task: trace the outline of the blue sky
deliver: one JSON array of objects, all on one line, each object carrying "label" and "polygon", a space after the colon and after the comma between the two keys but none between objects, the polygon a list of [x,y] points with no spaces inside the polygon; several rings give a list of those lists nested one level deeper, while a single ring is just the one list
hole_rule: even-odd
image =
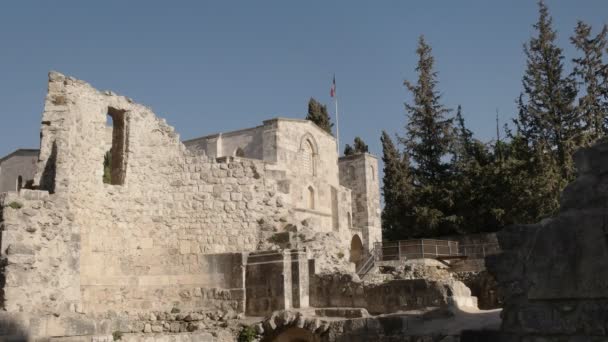
[{"label": "blue sky", "polygon": [[[329,91],[332,75],[336,74],[340,104],[340,129],[342,145],[359,135],[368,143],[372,153],[381,154],[379,138],[382,129],[395,133],[402,132],[406,119],[403,104],[409,97],[402,83],[405,78],[415,80],[416,40],[423,33],[433,48],[444,104],[454,108],[461,103],[469,127],[484,141],[495,136],[495,112],[498,107],[502,122],[509,121],[515,112],[514,101],[520,91],[524,62],[522,44],[530,37],[537,14],[536,2],[531,0],[495,1],[482,0],[460,1],[152,1],[107,1],[23,1],[3,2],[0,8],[0,157],[19,147],[37,147],[48,70],[55,70],[85,80],[100,90],[110,89],[149,106],[179,131],[182,139],[258,125],[265,119],[278,116],[304,118],[310,96],[330,105]],[[568,60],[574,56],[568,40],[578,19],[582,19],[597,28],[608,21],[608,0],[548,0],[548,5]]]}]

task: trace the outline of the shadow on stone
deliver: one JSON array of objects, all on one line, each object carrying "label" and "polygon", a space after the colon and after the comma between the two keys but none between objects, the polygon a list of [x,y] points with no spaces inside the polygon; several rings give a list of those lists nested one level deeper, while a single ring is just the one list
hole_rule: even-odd
[{"label": "shadow on stone", "polygon": [[56,142],[53,142],[50,156],[49,156],[45,165],[43,173],[40,182],[40,189],[49,191],[50,194],[54,194],[55,190],[56,162],[57,156],[57,146]]},{"label": "shadow on stone", "polygon": [[0,315],[0,341],[7,342],[28,342],[29,338],[29,334],[27,332],[19,322],[13,318],[4,315]]}]

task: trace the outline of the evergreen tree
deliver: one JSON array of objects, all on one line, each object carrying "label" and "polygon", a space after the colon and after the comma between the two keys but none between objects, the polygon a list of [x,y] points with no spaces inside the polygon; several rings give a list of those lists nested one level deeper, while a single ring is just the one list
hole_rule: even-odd
[{"label": "evergreen tree", "polygon": [[347,144],[346,143],[343,154],[346,156],[352,155],[356,152],[355,151],[351,145]]},{"label": "evergreen tree", "polygon": [[345,147],[344,152],[344,156],[346,156],[361,153],[368,153],[368,145],[359,137],[355,137],[354,141],[354,145],[352,147],[350,144],[346,144]]},{"label": "evergreen tree", "polygon": [[354,149],[355,153],[368,153],[368,145],[358,136],[354,138]]},{"label": "evergreen tree", "polygon": [[453,141],[454,146],[452,151],[453,155],[453,164],[465,163],[472,157],[473,151],[472,152],[473,144],[473,132],[466,128],[463,115],[461,106],[459,105],[457,108],[457,112],[455,118],[455,126],[454,135],[455,139]]},{"label": "evergreen tree", "polygon": [[413,83],[407,80],[403,83],[412,95],[412,103],[404,103],[409,117],[406,127],[406,136],[400,139],[401,143],[405,145],[405,150],[413,162],[412,173],[414,181],[416,204],[413,208],[414,222],[411,227],[410,236],[431,236],[451,232],[455,223],[454,218],[450,213],[453,199],[450,183],[449,164],[445,160],[449,155],[452,144],[453,134],[452,120],[444,116],[451,111],[440,103],[440,93],[436,90],[437,82],[437,74],[434,70],[434,59],[431,53],[431,48],[421,35],[418,44],[417,52],[419,59],[416,69],[418,76],[417,82]]},{"label": "evergreen tree", "polygon": [[381,137],[383,154],[382,158],[384,166],[383,171],[384,174],[383,179],[382,191],[384,199],[384,206],[381,217],[382,223],[383,235],[385,239],[392,240],[402,239],[407,237],[407,231],[409,215],[411,211],[410,205],[412,192],[411,178],[409,172],[409,165],[407,155],[402,155],[396,147],[388,134],[383,130]]},{"label": "evergreen tree", "polygon": [[575,34],[571,38],[571,42],[583,55],[573,59],[574,67],[573,73],[577,79],[578,83],[584,87],[585,91],[585,95],[580,97],[577,109],[584,123],[584,128],[586,136],[586,141],[590,143],[600,138],[608,133],[608,126],[606,121],[608,114],[608,65],[604,64],[603,59],[603,54],[607,44],[608,26],[604,25],[601,31],[595,37],[591,37],[592,27],[579,20],[575,29]]},{"label": "evergreen tree", "polygon": [[333,124],[327,111],[327,107],[318,102],[314,98],[310,98],[308,105],[308,113],[306,119],[311,121],[315,123],[316,125],[330,134],[332,133]]},{"label": "evergreen tree", "polygon": [[574,107],[574,101],[576,97],[576,90],[575,83],[572,77],[564,76],[562,50],[556,44],[556,33],[552,27],[552,19],[544,2],[539,1],[539,20],[534,26],[537,32],[537,36],[531,38],[529,42],[524,45],[524,51],[527,58],[527,66],[522,82],[524,90],[519,103],[520,115],[515,121],[518,128],[518,133],[537,150],[540,145],[544,146],[546,153],[550,153],[560,170],[561,178],[570,179],[573,175],[571,155],[574,150],[581,142],[579,118]]},{"label": "evergreen tree", "polygon": [[450,111],[439,102],[441,96],[435,88],[437,84],[437,74],[434,70],[434,58],[431,54],[431,48],[425,41],[423,35],[419,39],[417,51],[419,59],[416,69],[418,73],[418,80],[416,84],[406,80],[404,84],[411,93],[413,98],[412,104],[404,103],[408,114],[408,122],[406,126],[406,137],[401,139],[416,166],[414,173],[419,184],[440,185],[444,179],[449,166],[443,159],[448,154],[452,141],[452,120],[444,117]]}]

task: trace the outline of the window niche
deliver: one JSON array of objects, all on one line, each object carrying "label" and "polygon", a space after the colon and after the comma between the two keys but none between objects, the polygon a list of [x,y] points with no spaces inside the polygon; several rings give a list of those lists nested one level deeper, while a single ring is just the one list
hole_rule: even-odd
[{"label": "window niche", "polygon": [[307,189],[307,201],[308,209],[315,209],[315,192],[312,186],[309,186]]},{"label": "window niche", "polygon": [[245,153],[244,150],[240,147],[239,147],[235,150],[234,155],[237,157],[245,157]]},{"label": "window niche", "polygon": [[107,113],[107,118],[106,125],[111,131],[111,149],[105,153],[103,163],[104,169],[103,182],[112,185],[123,185],[125,181],[127,160],[126,156],[127,144],[126,111],[109,107]]}]

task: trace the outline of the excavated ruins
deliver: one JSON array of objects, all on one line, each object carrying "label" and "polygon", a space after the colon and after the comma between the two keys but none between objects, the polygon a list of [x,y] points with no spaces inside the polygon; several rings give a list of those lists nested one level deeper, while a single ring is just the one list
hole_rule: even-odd
[{"label": "excavated ruins", "polygon": [[[608,142],[579,151],[575,156],[579,176],[564,192],[559,215],[533,225],[509,227],[496,235],[382,243],[380,221],[380,200],[377,159],[368,153],[339,158],[334,138],[308,121],[278,118],[249,129],[210,135],[182,142],[174,130],[148,108],[108,91],[102,92],[77,79],[51,71],[41,128],[41,147],[32,164],[33,151],[15,153],[0,160],[0,185],[17,187],[0,195],[1,260],[0,285],[0,339],[10,341],[251,341],[602,341],[606,338],[608,249],[605,212],[608,206]],[[111,161],[106,158],[109,174],[104,177],[104,158],[110,151]],[[20,165],[34,168],[20,173]]]}]

